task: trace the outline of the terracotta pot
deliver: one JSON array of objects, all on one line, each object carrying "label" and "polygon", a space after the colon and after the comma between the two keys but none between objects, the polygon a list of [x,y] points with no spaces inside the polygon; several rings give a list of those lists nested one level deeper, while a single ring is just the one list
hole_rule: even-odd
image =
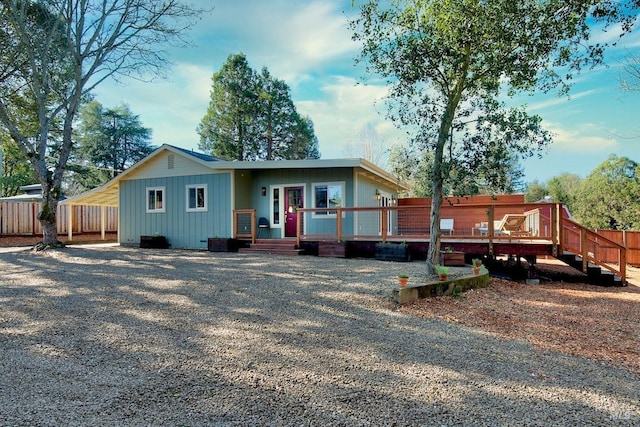
[{"label": "terracotta pot", "polygon": [[439,276],[439,280],[442,281],[446,281],[448,276],[447,274],[440,274]]},{"label": "terracotta pot", "polygon": [[407,286],[409,279],[408,277],[398,277],[398,283],[401,288],[403,288],[407,287]]},{"label": "terracotta pot", "polygon": [[474,275],[479,275],[480,271],[480,268],[478,267],[473,267],[472,270]]}]

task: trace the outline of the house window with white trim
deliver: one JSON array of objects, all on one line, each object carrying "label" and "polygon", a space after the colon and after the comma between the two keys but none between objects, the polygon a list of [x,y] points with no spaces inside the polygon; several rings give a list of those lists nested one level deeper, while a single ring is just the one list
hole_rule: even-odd
[{"label": "house window with white trim", "polygon": [[186,212],[204,211],[208,211],[207,198],[207,184],[200,184],[198,185],[187,185],[186,188]]},{"label": "house window with white trim", "polygon": [[[313,184],[313,196],[314,208],[333,208],[344,207],[344,182],[340,182],[336,183],[321,183]],[[323,211],[321,212],[314,212],[314,216],[319,217],[335,217],[337,213],[336,211]]]},{"label": "house window with white trim", "polygon": [[165,212],[165,187],[147,187],[146,190],[147,197],[146,198],[146,213],[160,213]]}]

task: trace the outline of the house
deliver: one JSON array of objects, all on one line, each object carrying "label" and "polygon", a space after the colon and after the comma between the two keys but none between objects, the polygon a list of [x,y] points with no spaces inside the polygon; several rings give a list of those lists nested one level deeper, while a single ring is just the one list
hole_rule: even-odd
[{"label": "house", "polygon": [[[338,159],[263,161],[223,161],[210,156],[169,145],[163,145],[127,170],[99,188],[65,200],[64,204],[77,204],[119,207],[118,241],[123,245],[139,245],[141,236],[158,234],[165,236],[173,248],[206,249],[208,237],[236,237],[239,226],[247,227],[252,224],[238,224],[238,212],[255,212],[255,218],[265,218],[272,238],[295,238],[298,222],[306,234],[322,234],[328,226],[335,226],[336,212],[330,208],[387,206],[397,200],[397,192],[406,188],[386,171],[363,159]],[[358,215],[351,215],[341,223],[346,230],[364,227],[358,224]],[[299,221],[297,211],[302,208],[325,208],[308,215]]]}]

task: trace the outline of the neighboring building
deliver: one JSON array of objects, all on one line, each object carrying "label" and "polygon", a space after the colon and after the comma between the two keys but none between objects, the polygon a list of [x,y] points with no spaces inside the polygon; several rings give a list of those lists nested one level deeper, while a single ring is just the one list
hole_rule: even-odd
[{"label": "neighboring building", "polygon": [[8,197],[0,198],[0,201],[23,202],[42,202],[42,189],[41,184],[32,184],[30,185],[19,186],[19,190],[23,193],[14,196]]},{"label": "neighboring building", "polygon": [[[164,234],[173,248],[206,249],[209,237],[234,237],[234,213],[239,210],[255,210],[257,218],[267,218],[272,238],[296,237],[297,210],[301,208],[368,207],[384,206],[397,199],[397,192],[406,188],[387,172],[363,159],[257,161],[222,161],[213,157],[169,145],[163,145],[129,169],[101,187],[68,199],[62,203],[119,207],[119,242],[124,245],[138,245],[142,235]],[[307,213],[302,224],[305,234],[320,234],[331,232],[326,228],[335,227],[334,212]],[[351,215],[342,222],[345,233],[350,234],[357,229],[361,232],[367,221],[358,222],[358,215]],[[375,224],[376,234],[380,224]]]}]

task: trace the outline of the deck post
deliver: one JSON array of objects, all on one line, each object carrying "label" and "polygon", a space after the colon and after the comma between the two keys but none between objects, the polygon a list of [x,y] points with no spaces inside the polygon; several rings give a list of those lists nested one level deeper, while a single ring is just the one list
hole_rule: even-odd
[{"label": "deck post", "polygon": [[68,240],[72,242],[73,228],[73,205],[67,205],[67,213],[68,211],[67,223],[68,231],[67,229],[68,236]]},{"label": "deck post", "polygon": [[551,232],[552,250],[552,254],[554,257],[558,257],[560,252],[560,247],[559,232],[561,228],[561,221],[557,218],[559,218],[559,206],[556,202],[555,208],[550,209],[550,224]]},{"label": "deck post", "polygon": [[336,232],[337,242],[341,241],[342,237],[342,210],[338,207],[336,214]]},{"label": "deck post", "polygon": [[582,260],[582,264],[583,272],[586,273],[588,272],[588,247],[587,230],[584,228],[580,228],[580,244]]},{"label": "deck post", "polygon": [[256,241],[256,212],[254,208],[251,212],[251,241],[253,245]]},{"label": "deck post", "polygon": [[299,212],[298,210],[298,214],[296,216],[296,245],[299,249],[300,246],[301,240],[301,215],[304,215],[304,212]]},{"label": "deck post", "polygon": [[388,218],[388,210],[382,206],[381,211],[381,232],[382,242],[385,244],[388,236],[387,230]]},{"label": "deck post", "polygon": [[495,207],[494,205],[490,205],[488,211],[487,209],[488,223],[488,242],[489,254],[492,255],[494,254],[493,245],[493,239],[495,231],[494,224],[494,211]]}]

